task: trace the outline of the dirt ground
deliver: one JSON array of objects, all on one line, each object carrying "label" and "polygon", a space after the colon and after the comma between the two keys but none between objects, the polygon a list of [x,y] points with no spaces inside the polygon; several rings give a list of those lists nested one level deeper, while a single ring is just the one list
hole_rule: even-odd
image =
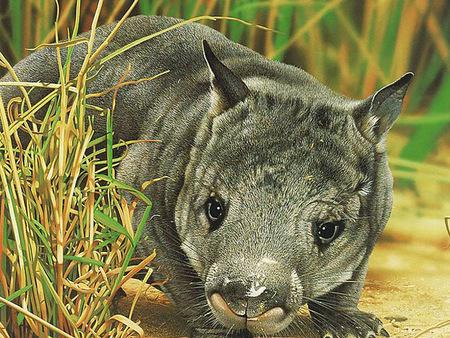
[{"label": "dirt ground", "polygon": [[[433,213],[433,217],[425,216],[418,218],[416,211],[414,217],[410,217],[407,211],[400,202],[382,239],[378,244],[371,258],[369,271],[360,305],[362,310],[374,313],[385,323],[385,327],[392,337],[417,337],[450,338],[450,239],[444,224],[444,216],[441,212]],[[153,289],[148,289],[138,302],[134,311],[133,320],[139,319],[147,337],[178,337],[186,335],[186,326],[173,306],[169,305],[167,299]],[[139,282],[133,281],[126,285],[125,290],[128,296],[119,302],[119,307],[121,312],[127,315]]]}]

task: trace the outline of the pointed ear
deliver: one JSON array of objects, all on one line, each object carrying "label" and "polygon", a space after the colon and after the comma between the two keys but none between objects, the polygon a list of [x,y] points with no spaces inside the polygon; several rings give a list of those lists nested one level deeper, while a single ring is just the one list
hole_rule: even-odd
[{"label": "pointed ear", "polygon": [[220,61],[218,59],[212,51],[207,41],[203,39],[203,53],[211,74],[211,82],[213,90],[216,95],[219,102],[217,102],[219,107],[223,110],[230,108],[242,101],[251,93],[245,83]]},{"label": "pointed ear", "polygon": [[408,72],[396,81],[382,88],[370,97],[362,102],[355,110],[353,114],[356,124],[362,135],[367,139],[373,143],[379,143],[392,126],[397,119],[401,111],[403,99],[405,95],[410,82],[415,74]]}]

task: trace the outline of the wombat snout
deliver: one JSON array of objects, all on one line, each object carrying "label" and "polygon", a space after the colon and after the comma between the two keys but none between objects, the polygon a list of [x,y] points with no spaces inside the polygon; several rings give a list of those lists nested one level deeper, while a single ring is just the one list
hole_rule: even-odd
[{"label": "wombat snout", "polygon": [[277,332],[280,330],[280,326],[284,327],[286,325],[290,322],[290,318],[287,312],[282,308],[278,306],[264,312],[257,316],[251,317],[237,315],[228,305],[222,296],[218,293],[214,293],[209,299],[209,302],[213,309],[221,313],[215,316],[227,327],[232,327],[236,329],[246,329],[253,333],[264,333],[268,334]]},{"label": "wombat snout", "polygon": [[270,309],[277,306],[281,306],[284,304],[286,297],[283,297],[284,292],[280,290],[276,291],[274,287],[270,287],[267,283],[264,283],[264,279],[260,280],[256,278],[252,278],[248,280],[226,280],[220,289],[220,294],[225,300],[232,311],[241,316],[252,317],[256,317]]},{"label": "wombat snout", "polygon": [[225,278],[221,284],[215,287],[215,290],[208,297],[208,302],[217,319],[226,327],[232,327],[236,329],[246,329],[253,333],[264,333],[277,332],[291,322],[291,312],[287,309],[286,304],[289,293],[289,284],[282,283],[278,284],[271,283],[269,279],[263,278],[259,276],[252,276],[246,279],[233,279]]}]

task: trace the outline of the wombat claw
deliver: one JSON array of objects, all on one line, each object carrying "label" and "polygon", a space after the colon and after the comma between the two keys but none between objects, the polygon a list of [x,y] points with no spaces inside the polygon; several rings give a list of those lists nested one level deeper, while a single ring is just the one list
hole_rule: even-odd
[{"label": "wombat claw", "polygon": [[[320,338],[375,338],[378,336],[390,337],[389,333],[385,330],[381,321],[374,315],[357,310],[353,311],[341,311],[335,312],[327,311],[326,315],[322,315],[320,319],[316,317],[314,322],[320,333]],[[323,322],[323,318],[326,318],[326,322]]]}]

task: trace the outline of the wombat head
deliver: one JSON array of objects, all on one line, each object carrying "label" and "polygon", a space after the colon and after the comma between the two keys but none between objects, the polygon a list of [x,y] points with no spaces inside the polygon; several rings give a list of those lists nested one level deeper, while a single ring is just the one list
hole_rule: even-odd
[{"label": "wombat head", "polygon": [[357,269],[365,267],[367,257],[386,222],[391,208],[392,178],[387,166],[383,143],[387,132],[399,115],[403,97],[413,74],[409,73],[394,83],[383,88],[366,100],[356,101],[329,94],[321,100],[286,96],[282,92],[270,94],[250,90],[245,83],[215,57],[208,44],[204,41],[204,54],[212,75],[212,109],[205,117],[191,153],[191,159],[186,172],[185,182],[177,203],[176,222],[183,249],[193,267],[204,282],[210,312],[219,323],[233,329],[245,328],[254,333],[272,334],[288,326],[300,305],[327,293],[343,283],[349,282]]}]

